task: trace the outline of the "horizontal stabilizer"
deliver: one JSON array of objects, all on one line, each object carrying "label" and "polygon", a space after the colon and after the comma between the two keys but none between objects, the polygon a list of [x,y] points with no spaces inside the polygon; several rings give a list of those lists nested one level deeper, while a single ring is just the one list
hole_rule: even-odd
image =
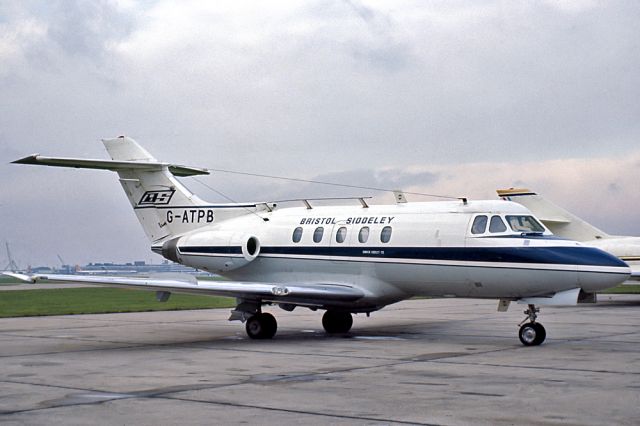
[{"label": "horizontal stabilizer", "polygon": [[525,188],[509,188],[507,189],[499,189],[496,191],[499,197],[519,196],[528,195],[537,195],[536,193]]},{"label": "horizontal stabilizer", "polygon": [[210,173],[207,169],[173,164],[154,161],[125,161],[90,159],[70,158],[60,157],[49,157],[35,154],[12,162],[18,164],[42,165],[60,167],[98,169],[117,171],[129,170],[146,171],[160,171],[166,167],[175,176],[182,177],[198,175],[206,175]]}]

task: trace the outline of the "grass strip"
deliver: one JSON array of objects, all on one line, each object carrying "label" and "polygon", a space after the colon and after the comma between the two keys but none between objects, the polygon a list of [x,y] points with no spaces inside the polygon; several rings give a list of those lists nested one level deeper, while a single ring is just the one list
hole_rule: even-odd
[{"label": "grass strip", "polygon": [[[0,318],[5,317],[38,316],[80,314],[156,311],[225,308],[231,308],[235,306],[235,299],[226,297],[180,294],[173,294],[167,302],[157,302],[155,298],[155,292],[142,290],[100,287],[0,291]],[[600,293],[606,294],[640,294],[640,285],[621,285]],[[1,277],[0,285],[10,285],[20,283],[14,279],[9,277]]]},{"label": "grass strip", "polygon": [[15,278],[3,275],[0,275],[0,286],[3,285],[17,285],[23,283],[25,283],[18,280]]},{"label": "grass strip", "polygon": [[599,292],[599,293],[606,294],[640,294],[640,285],[619,285],[619,286]]},{"label": "grass strip", "polygon": [[157,302],[155,298],[155,292],[130,289],[95,287],[81,288],[0,291],[0,317],[42,316],[55,315],[110,313],[156,311],[221,308],[235,307],[235,299],[225,297],[182,294],[172,294],[168,302]]}]

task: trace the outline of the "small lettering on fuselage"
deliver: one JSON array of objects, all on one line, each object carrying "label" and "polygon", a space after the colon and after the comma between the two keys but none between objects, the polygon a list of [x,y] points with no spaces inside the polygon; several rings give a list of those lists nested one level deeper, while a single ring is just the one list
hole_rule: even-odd
[{"label": "small lettering on fuselage", "polygon": [[197,209],[187,209],[181,212],[175,212],[171,210],[167,210],[166,215],[166,219],[167,223],[171,223],[175,222],[180,223],[212,223],[214,220],[214,214],[213,210]]},{"label": "small lettering on fuselage", "polygon": [[302,218],[299,223],[301,225],[335,225],[339,222],[343,223],[347,225],[354,224],[390,224],[395,218],[395,216],[373,216],[369,217],[365,216],[366,217],[350,217],[345,220],[334,218],[336,217],[324,217],[306,218]]},{"label": "small lettering on fuselage", "polygon": [[364,250],[361,252],[365,255],[384,255],[386,251],[382,250]]}]

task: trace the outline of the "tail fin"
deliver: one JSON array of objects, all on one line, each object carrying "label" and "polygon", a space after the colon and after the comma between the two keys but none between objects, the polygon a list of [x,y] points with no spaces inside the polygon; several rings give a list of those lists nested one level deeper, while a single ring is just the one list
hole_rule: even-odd
[{"label": "tail fin", "polygon": [[[121,168],[117,170],[120,182],[134,210],[150,241],[155,242],[172,235],[180,234],[207,224],[206,217],[207,213],[201,210],[197,211],[204,216],[178,223],[172,220],[168,221],[166,211],[170,208],[192,209],[198,206],[204,206],[208,204],[192,193],[180,182],[173,175],[171,169],[176,170],[176,166],[164,164],[160,167],[151,170],[128,168]],[[103,139],[106,150],[114,161],[135,162],[139,164],[162,164],[147,151],[132,139],[127,137],[120,137],[112,139]],[[183,171],[181,175],[208,174],[208,170],[202,170]],[[210,221],[213,222],[213,213],[209,212]]]},{"label": "tail fin", "polygon": [[601,230],[533,192],[527,189],[517,189],[512,188],[497,190],[498,196],[505,200],[517,202],[530,210],[539,219],[547,226],[551,232],[558,236],[578,241],[588,241],[609,238],[610,236]]},{"label": "tail fin", "polygon": [[[121,136],[117,138],[102,140],[112,160],[47,157],[36,154],[13,162],[13,163],[110,170],[117,172],[122,186],[147,236],[152,243],[190,231],[212,223],[216,220],[246,214],[248,208],[257,206],[249,205],[226,204],[218,206],[211,206],[189,191],[175,176],[180,177],[209,174],[209,170],[160,162],[131,138]],[[217,208],[224,208],[218,216]]]}]

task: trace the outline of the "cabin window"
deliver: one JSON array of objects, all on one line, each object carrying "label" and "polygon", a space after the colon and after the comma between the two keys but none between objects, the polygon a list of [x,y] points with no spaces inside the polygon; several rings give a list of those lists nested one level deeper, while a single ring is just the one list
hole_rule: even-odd
[{"label": "cabin window", "polygon": [[489,227],[489,232],[494,233],[504,232],[507,230],[506,226],[500,216],[492,216]]},{"label": "cabin window", "polygon": [[382,230],[380,235],[380,239],[382,243],[387,243],[390,241],[392,232],[392,228],[389,226],[385,226]]},{"label": "cabin window", "polygon": [[340,227],[337,232],[336,235],[336,242],[339,243],[343,243],[346,239],[347,232],[347,228],[345,227]]},{"label": "cabin window", "polygon": [[475,218],[471,229],[471,233],[474,234],[482,234],[485,232],[487,224],[487,216],[481,215]]},{"label": "cabin window", "polygon": [[512,230],[516,232],[532,233],[543,233],[545,229],[533,216],[523,215],[509,215],[505,217],[507,221]]},{"label": "cabin window", "polygon": [[299,243],[301,240],[303,232],[303,228],[301,227],[297,227],[293,232],[292,239],[294,243]]},{"label": "cabin window", "polygon": [[322,240],[324,229],[323,227],[317,227],[314,232],[313,236],[313,240],[315,243],[319,243]]},{"label": "cabin window", "polygon": [[358,239],[360,243],[366,243],[368,239],[369,235],[369,227],[362,227],[359,232]]}]

